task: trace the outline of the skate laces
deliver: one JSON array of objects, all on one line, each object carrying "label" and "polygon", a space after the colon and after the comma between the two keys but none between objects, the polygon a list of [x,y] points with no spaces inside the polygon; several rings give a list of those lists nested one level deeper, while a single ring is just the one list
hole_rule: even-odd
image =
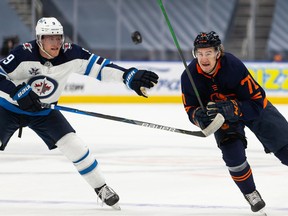
[{"label": "skate laces", "polygon": [[253,192],[245,195],[250,204],[254,206],[255,205],[262,200],[262,199],[257,191],[255,191]]},{"label": "skate laces", "polygon": [[99,201],[99,197],[100,198],[102,202],[101,203],[102,207],[104,205],[105,201],[106,200],[113,196],[115,193],[115,191],[111,188],[108,186],[106,185],[100,189],[98,195],[97,202]]}]

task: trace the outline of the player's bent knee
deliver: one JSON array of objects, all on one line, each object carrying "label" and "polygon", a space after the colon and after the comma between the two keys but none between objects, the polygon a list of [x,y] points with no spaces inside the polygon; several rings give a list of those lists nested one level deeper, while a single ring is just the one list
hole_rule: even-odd
[{"label": "player's bent knee", "polygon": [[56,144],[56,145],[61,152],[70,160],[74,162],[75,161],[77,161],[83,157],[88,152],[89,152],[88,148],[84,144],[82,140],[73,132],[72,132],[63,136]]},{"label": "player's bent knee", "polygon": [[226,133],[217,139],[217,143],[219,147],[235,142],[236,140],[240,140],[242,143],[245,149],[247,146],[247,141],[244,135],[241,134],[236,132],[228,132],[230,133]]},{"label": "player's bent knee", "polygon": [[282,163],[288,166],[288,145],[284,147],[277,152],[276,151],[275,155],[281,162]]}]

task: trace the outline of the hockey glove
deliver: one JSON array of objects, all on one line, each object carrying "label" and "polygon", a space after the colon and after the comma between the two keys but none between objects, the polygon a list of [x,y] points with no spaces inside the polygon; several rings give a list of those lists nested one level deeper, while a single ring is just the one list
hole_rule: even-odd
[{"label": "hockey glove", "polygon": [[23,83],[22,84],[17,86],[14,91],[10,94],[10,97],[14,100],[16,100],[19,106],[19,108],[25,111],[34,112],[42,110],[41,103],[39,99],[39,97],[32,89],[30,85]]},{"label": "hockey glove", "polygon": [[146,92],[145,89],[146,88],[151,88],[158,83],[158,78],[159,78],[157,74],[153,72],[145,70],[139,70],[135,68],[130,68],[128,71],[124,72],[123,77],[123,81],[127,87],[133,90],[140,96],[148,97]]},{"label": "hockey glove", "polygon": [[207,108],[207,114],[210,115],[214,115],[218,113],[222,114],[224,116],[225,120],[232,122],[237,122],[242,114],[239,107],[239,102],[236,100],[226,100],[228,101],[213,102],[209,102],[206,108]]},{"label": "hockey glove", "polygon": [[192,120],[194,121],[195,125],[196,125],[202,129],[204,129],[212,122],[216,115],[217,114],[208,116],[205,109],[204,111],[201,107],[199,107],[195,109],[192,114]]}]

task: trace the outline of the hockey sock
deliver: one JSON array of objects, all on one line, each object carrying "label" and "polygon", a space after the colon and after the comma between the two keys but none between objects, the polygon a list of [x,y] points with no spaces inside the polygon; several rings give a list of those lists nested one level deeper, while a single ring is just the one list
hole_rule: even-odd
[{"label": "hockey sock", "polygon": [[247,194],[251,193],[256,189],[251,168],[248,162],[247,162],[245,150],[245,143],[240,139],[230,139],[230,143],[229,140],[224,145],[220,146],[223,156],[223,160],[224,160],[232,178],[240,190],[243,194]]},{"label": "hockey sock", "polygon": [[82,177],[90,184],[92,188],[98,188],[104,185],[105,184],[105,180],[99,168],[99,165],[97,161],[91,154],[87,146],[84,145],[82,140],[74,133],[71,133],[67,134],[59,140],[56,144],[56,145],[61,152],[71,161],[72,161],[74,165]]},{"label": "hockey sock", "polygon": [[246,160],[244,163],[239,166],[233,167],[229,167],[229,171],[232,178],[240,190],[243,194],[247,194],[251,193],[256,189],[253,177],[252,170],[250,166]]}]

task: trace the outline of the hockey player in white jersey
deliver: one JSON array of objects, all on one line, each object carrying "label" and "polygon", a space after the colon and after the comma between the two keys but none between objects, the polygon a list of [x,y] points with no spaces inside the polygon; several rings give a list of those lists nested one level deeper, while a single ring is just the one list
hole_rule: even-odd
[{"label": "hockey player in white jersey", "polygon": [[15,131],[19,129],[19,136],[21,136],[22,127],[29,126],[45,143],[49,149],[57,148],[70,160],[71,160],[80,174],[95,191],[101,200],[107,205],[120,210],[118,202],[119,198],[116,192],[108,186],[99,169],[99,165],[87,147],[77,135],[75,131],[60,111],[42,108],[41,103],[45,103],[56,104],[64,88],[68,78],[72,73],[76,73],[92,77],[101,81],[110,81],[123,82],[131,89],[141,96],[147,97],[145,88],[152,88],[158,81],[158,76],[154,72],[132,68],[127,69],[114,64],[109,60],[92,53],[75,44],[64,43],[64,32],[61,24],[55,17],[43,17],[37,22],[36,29],[36,40],[21,45],[12,50],[9,55],[0,61],[0,150],[4,150]]}]

